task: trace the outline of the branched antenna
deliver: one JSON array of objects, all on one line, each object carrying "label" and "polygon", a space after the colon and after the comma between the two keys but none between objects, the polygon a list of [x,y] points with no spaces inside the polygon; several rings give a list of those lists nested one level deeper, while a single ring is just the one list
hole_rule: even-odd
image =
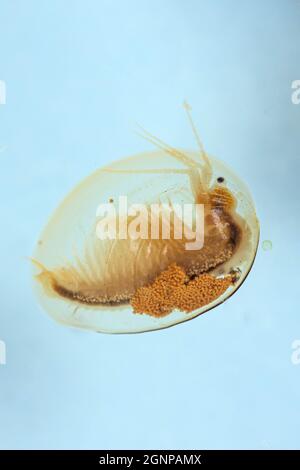
[{"label": "branched antenna", "polygon": [[137,134],[146,140],[150,142],[176,159],[190,168],[199,168],[201,167],[196,161],[189,157],[179,150],[172,147],[160,139],[156,137],[144,129],[141,125],[137,124],[140,130]]},{"label": "branched antenna", "polygon": [[183,104],[183,106],[186,111],[188,119],[192,128],[192,130],[199,148],[200,150],[201,157],[204,159],[205,163],[210,165],[209,160],[206,153],[203,145],[198,132],[195,125],[191,115],[191,112],[192,108],[189,103],[185,100]]},{"label": "branched antenna", "polygon": [[200,155],[203,161],[205,166],[206,176],[206,181],[207,185],[208,185],[212,175],[212,171],[210,162],[199,135],[199,134],[192,118],[191,113],[192,108],[186,99],[183,104],[184,109],[186,110],[187,116],[191,126],[194,135],[200,151]]}]

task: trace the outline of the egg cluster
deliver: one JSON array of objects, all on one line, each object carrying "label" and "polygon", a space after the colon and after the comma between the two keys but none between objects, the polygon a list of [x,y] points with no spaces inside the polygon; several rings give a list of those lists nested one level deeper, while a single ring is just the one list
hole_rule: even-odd
[{"label": "egg cluster", "polygon": [[170,314],[172,310],[176,309],[186,312],[190,312],[199,308],[212,302],[222,295],[233,282],[231,276],[226,276],[222,278],[217,278],[209,274],[203,274],[193,279],[189,279],[185,272],[181,267],[174,263],[172,264],[156,278],[154,282],[147,286],[139,288],[131,299],[131,303],[134,313],[147,314],[156,317],[162,317]]}]

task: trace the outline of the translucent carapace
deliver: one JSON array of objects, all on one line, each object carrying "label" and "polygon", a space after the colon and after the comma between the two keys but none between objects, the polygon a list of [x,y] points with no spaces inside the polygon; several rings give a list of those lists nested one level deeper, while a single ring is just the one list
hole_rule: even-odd
[{"label": "translucent carapace", "polygon": [[154,144],[158,150],[129,157],[98,170],[79,184],[64,200],[54,213],[41,235],[33,256],[35,271],[35,288],[42,306],[59,322],[72,326],[104,332],[117,333],[143,332],[167,327],[195,317],[211,309],[231,296],[242,283],[252,266],[258,245],[259,227],[251,195],[242,181],[222,162],[208,155],[204,149],[190,115],[190,108],[185,105],[199,151],[188,151],[171,147],[142,129],[143,136]]}]

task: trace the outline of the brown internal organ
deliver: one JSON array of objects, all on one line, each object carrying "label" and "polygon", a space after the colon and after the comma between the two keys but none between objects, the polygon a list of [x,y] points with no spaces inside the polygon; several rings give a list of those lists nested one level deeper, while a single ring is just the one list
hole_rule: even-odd
[{"label": "brown internal organ", "polygon": [[185,247],[186,240],[118,240],[112,242],[109,259],[103,260],[101,252],[93,247],[93,251],[86,255],[86,261],[82,260],[76,264],[43,273],[44,279],[51,284],[51,289],[58,295],[81,303],[93,305],[111,305],[128,302],[139,288],[148,285],[173,263],[181,267],[189,278],[195,277],[208,272],[230,259],[236,250],[241,237],[241,231],[233,216],[219,205],[215,207],[205,207],[205,228],[204,245],[202,249],[187,251]]}]

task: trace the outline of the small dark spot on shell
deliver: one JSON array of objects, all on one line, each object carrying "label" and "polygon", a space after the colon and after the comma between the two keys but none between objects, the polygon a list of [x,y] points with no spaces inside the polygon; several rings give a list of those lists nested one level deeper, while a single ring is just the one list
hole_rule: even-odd
[{"label": "small dark spot on shell", "polygon": [[218,183],[223,183],[224,181],[224,177],[218,177],[217,180]]},{"label": "small dark spot on shell", "polygon": [[114,199],[113,198],[109,198],[109,203],[113,203],[114,201]]}]

